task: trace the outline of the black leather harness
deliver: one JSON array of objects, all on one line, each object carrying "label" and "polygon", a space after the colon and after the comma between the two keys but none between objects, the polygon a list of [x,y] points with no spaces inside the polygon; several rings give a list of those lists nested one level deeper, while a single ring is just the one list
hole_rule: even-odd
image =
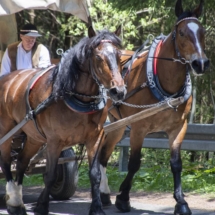
[{"label": "black leather harness", "polygon": [[[76,98],[74,94],[70,93],[66,93],[64,96],[64,102],[67,106],[67,107],[76,112],[81,113],[87,114],[91,114],[103,109],[106,105],[107,101],[107,98],[106,91],[102,85],[99,85],[99,93],[98,97],[100,97],[91,102],[84,102]],[[82,95],[78,94],[81,96],[86,97],[86,95]]]},{"label": "black leather harness", "polygon": [[[149,51],[146,64],[147,82],[145,85],[143,84],[134,89],[126,95],[126,96],[123,100],[123,101],[127,99],[147,86],[148,86],[150,90],[157,100],[161,101],[165,100],[169,98],[176,98],[182,96],[183,96],[184,100],[184,102],[188,100],[191,95],[192,91],[192,87],[191,80],[188,68],[188,66],[186,70],[186,77],[184,85],[179,90],[179,91],[173,94],[170,94],[163,89],[162,88],[159,82],[158,76],[154,74],[154,62],[155,58],[163,60],[175,61],[171,58],[162,58],[155,56],[155,52],[158,45],[161,42],[167,37],[163,35],[160,35],[160,36],[154,39],[149,49]],[[135,59],[139,57],[141,54],[141,50],[145,50],[144,48],[147,43],[148,43],[148,39],[134,54],[125,64],[124,69],[123,67],[122,77],[125,78],[127,74],[129,74],[131,70],[132,65]],[[120,118],[122,119],[121,114],[119,109],[120,103],[114,103],[109,109],[109,111],[115,107]]]},{"label": "black leather harness", "polygon": [[163,89],[162,88],[159,82],[159,80],[157,74],[155,74],[154,62],[155,58],[163,60],[162,59],[166,60],[163,58],[158,58],[155,55],[156,50],[159,44],[163,42],[163,41],[166,37],[163,35],[161,35],[153,40],[152,44],[149,51],[147,60],[146,65],[147,79],[148,85],[153,95],[160,101],[162,101],[168,98],[176,98],[182,96],[183,96],[184,100],[184,102],[187,101],[190,96],[192,91],[192,87],[190,75],[188,69],[186,71],[186,77],[184,85],[179,90],[179,91],[173,94],[170,94]]}]

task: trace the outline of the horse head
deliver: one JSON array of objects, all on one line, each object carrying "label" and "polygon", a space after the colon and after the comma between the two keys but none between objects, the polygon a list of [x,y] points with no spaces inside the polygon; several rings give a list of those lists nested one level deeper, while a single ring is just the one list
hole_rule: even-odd
[{"label": "horse head", "polygon": [[93,77],[108,90],[111,98],[116,101],[124,98],[127,91],[125,86],[124,81],[121,75],[121,70],[122,70],[120,62],[121,52],[120,50],[121,46],[121,42],[118,37],[121,31],[121,27],[120,25],[114,33],[104,30],[96,34],[93,28],[89,26],[88,33],[88,37],[93,39],[90,53],[91,63],[93,73]]},{"label": "horse head", "polygon": [[202,75],[209,66],[210,62],[205,53],[205,33],[206,31],[200,23],[198,17],[202,14],[203,4],[203,0],[200,0],[200,4],[192,11],[183,11],[182,0],[177,0],[175,7],[175,13],[178,18],[177,22],[175,25],[175,29],[173,32],[173,39],[175,42],[175,47],[177,54],[179,58],[183,58],[187,61],[189,61],[190,66],[194,75]]}]

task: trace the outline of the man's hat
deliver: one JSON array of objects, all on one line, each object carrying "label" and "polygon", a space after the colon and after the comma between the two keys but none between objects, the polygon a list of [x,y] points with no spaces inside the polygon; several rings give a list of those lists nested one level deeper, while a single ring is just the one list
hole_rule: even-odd
[{"label": "man's hat", "polygon": [[20,34],[29,36],[34,37],[39,37],[43,35],[39,34],[37,29],[36,26],[30,23],[29,23],[25,25],[24,25],[20,31]]}]

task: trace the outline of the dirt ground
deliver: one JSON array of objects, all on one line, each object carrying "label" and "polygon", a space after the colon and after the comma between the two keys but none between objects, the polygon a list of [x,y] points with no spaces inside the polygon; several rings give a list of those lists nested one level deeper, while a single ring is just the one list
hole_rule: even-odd
[{"label": "dirt ground", "polygon": [[[139,202],[145,204],[153,204],[156,202],[157,205],[168,206],[174,206],[176,203],[173,197],[173,193],[163,193],[153,192],[155,193],[149,192],[131,192],[130,195],[130,201]],[[190,208],[204,210],[206,209],[210,211],[210,210],[215,212],[215,194],[199,194],[185,193],[185,199],[188,203]],[[90,198],[90,191],[77,189],[76,193],[75,193],[74,197]],[[114,204],[117,193],[113,192],[111,195],[111,199],[113,205]]]},{"label": "dirt ground", "polygon": [[[168,193],[148,192],[131,192],[130,195],[130,201],[133,202],[137,202],[145,204],[153,204],[156,202],[157,205],[166,206],[175,206],[175,201],[172,193]],[[213,211],[215,215],[215,194],[199,194],[185,193],[185,198],[188,203],[190,208],[195,209]],[[77,198],[90,199],[91,197],[90,193],[90,189],[80,189],[78,188],[72,198]],[[42,191],[43,187],[39,186],[34,186],[32,187],[24,187],[23,190],[23,195],[27,195],[29,194],[36,193],[40,194]],[[111,199],[113,205],[115,202],[115,198],[117,194],[117,192],[112,192],[111,195]],[[5,190],[5,189],[2,185],[1,187],[1,191]]]}]

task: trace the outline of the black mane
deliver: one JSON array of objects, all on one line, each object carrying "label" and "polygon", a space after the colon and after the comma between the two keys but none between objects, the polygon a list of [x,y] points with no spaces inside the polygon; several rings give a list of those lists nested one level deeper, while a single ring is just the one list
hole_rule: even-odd
[{"label": "black mane", "polygon": [[[89,66],[89,59],[94,49],[99,45],[102,40],[108,40],[112,41],[112,44],[120,48],[122,47],[120,38],[115,35],[115,33],[112,33],[106,30],[103,30],[99,32],[98,31],[97,35],[91,38],[87,37],[85,37],[79,41],[80,42],[73,47],[72,47],[64,53],[58,66],[55,68],[53,73],[51,79],[53,83],[53,95],[58,96],[56,97],[63,96],[65,91],[66,90],[73,90],[79,78],[79,74],[85,69],[85,73],[88,70]],[[87,62],[87,67],[86,65],[84,69],[83,67]]]}]

